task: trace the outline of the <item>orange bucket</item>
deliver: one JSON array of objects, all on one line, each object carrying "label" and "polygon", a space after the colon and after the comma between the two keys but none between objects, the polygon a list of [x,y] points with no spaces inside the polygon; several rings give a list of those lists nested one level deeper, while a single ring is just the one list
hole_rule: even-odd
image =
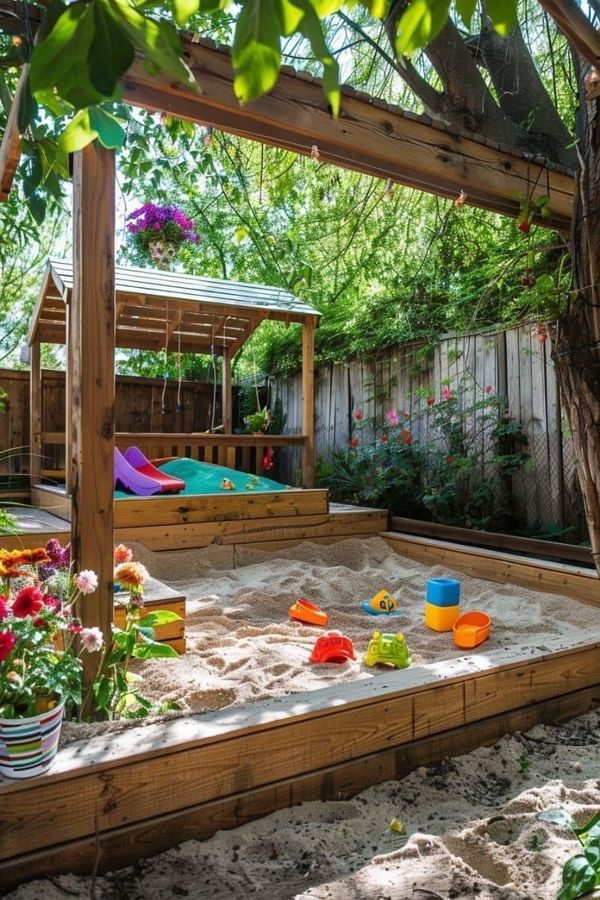
[{"label": "orange bucket", "polygon": [[464,614],[457,619],[453,626],[454,634],[454,641],[457,646],[464,649],[472,649],[482,643],[489,637],[491,626],[491,620],[486,614],[476,611],[472,611]]}]

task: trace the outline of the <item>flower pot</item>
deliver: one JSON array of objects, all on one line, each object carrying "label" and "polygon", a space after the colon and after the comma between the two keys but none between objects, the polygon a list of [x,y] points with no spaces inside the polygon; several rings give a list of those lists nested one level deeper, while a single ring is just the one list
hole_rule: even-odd
[{"label": "flower pot", "polygon": [[21,779],[43,774],[52,766],[56,755],[64,711],[64,700],[54,708],[31,717],[10,719],[0,718],[0,775],[10,778]]},{"label": "flower pot", "polygon": [[176,242],[160,239],[159,238],[148,242],[148,248],[150,255],[155,265],[161,269],[167,270],[173,261],[180,247]]}]

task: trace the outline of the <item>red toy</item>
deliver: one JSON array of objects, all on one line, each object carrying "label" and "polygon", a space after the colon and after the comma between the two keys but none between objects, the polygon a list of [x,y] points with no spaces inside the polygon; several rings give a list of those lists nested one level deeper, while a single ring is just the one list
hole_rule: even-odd
[{"label": "red toy", "polygon": [[318,638],[311,654],[309,661],[316,664],[331,663],[344,663],[349,660],[354,660],[356,657],[352,641],[347,637],[336,631],[332,631]]}]

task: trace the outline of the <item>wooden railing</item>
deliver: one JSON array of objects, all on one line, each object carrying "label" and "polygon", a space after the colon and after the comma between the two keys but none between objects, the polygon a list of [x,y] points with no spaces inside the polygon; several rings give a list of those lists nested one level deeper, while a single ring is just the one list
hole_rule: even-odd
[{"label": "wooden railing", "polygon": [[[251,473],[262,474],[262,464],[267,448],[304,447],[306,443],[306,435],[291,435],[233,434],[229,435],[198,433],[133,433],[121,432],[115,434],[115,446],[122,450],[132,445],[137,446],[150,459],[174,457],[185,457],[229,467],[237,470]],[[65,435],[60,432],[44,432],[41,436],[42,447],[64,445]]]}]

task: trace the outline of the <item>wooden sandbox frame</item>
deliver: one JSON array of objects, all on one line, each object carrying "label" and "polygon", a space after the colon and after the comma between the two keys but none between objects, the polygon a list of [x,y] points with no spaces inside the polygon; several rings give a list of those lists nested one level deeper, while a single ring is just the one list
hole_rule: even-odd
[{"label": "wooden sandbox frame", "polygon": [[544,647],[497,650],[300,694],[109,734],[63,748],[51,773],[35,779],[11,782],[0,780],[0,892],[28,879],[71,871],[86,874],[121,867],[192,838],[202,840],[214,833],[305,800],[346,798],[371,784],[403,776],[418,765],[429,765],[499,739],[505,733],[583,713],[600,700],[600,630],[572,646],[562,638],[544,642]]}]

